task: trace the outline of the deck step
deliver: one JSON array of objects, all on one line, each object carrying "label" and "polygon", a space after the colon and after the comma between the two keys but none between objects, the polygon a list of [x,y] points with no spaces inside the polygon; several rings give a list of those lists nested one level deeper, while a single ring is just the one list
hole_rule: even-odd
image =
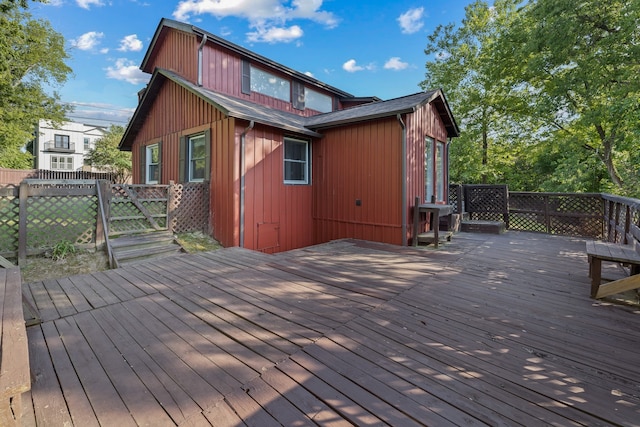
[{"label": "deck step", "polygon": [[501,234],[506,231],[506,227],[505,222],[501,221],[472,220],[465,220],[461,222],[461,231],[466,232],[486,233],[495,234]]},{"label": "deck step", "polygon": [[179,254],[185,252],[171,232],[150,232],[112,239],[110,242],[114,256],[119,266],[140,262],[147,261],[168,256]]}]

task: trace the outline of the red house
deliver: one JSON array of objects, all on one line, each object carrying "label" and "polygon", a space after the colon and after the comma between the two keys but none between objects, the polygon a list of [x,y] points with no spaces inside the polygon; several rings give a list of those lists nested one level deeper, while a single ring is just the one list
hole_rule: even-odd
[{"label": "red house", "polygon": [[447,202],[447,143],[460,132],[441,89],[384,101],[374,97],[357,97],[286,67],[189,24],[163,19],[160,23],[140,68],[152,76],[120,144],[120,149],[132,151],[135,183],[157,183],[203,181],[210,183],[210,226],[213,236],[225,246],[238,246],[269,252],[278,252],[348,237],[404,245],[412,240],[412,207],[417,196],[424,201]]}]

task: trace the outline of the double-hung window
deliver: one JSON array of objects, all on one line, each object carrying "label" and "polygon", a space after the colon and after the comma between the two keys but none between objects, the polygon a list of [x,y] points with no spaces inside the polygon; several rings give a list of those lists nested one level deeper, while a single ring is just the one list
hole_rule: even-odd
[{"label": "double-hung window", "polygon": [[159,144],[154,144],[146,147],[146,184],[158,184],[159,180],[160,164],[160,149]]},{"label": "double-hung window", "polygon": [[284,184],[309,184],[310,180],[310,143],[308,141],[285,137],[284,142]]},{"label": "double-hung window", "polygon": [[205,177],[206,167],[206,156],[205,135],[203,134],[193,136],[188,137],[188,181],[195,182],[203,181]]}]

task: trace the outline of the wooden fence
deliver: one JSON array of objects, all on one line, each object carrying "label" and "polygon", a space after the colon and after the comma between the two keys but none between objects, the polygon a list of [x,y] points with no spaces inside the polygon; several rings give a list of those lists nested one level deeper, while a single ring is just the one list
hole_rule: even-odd
[{"label": "wooden fence", "polygon": [[79,171],[57,171],[37,169],[20,170],[14,169],[0,168],[0,185],[18,185],[25,179],[63,180],[106,180],[114,183],[115,174],[99,172]]},{"label": "wooden fence", "polygon": [[[548,193],[526,192],[508,192],[508,229],[597,239],[626,244],[632,243],[631,239],[640,240],[640,200],[601,193]],[[456,184],[449,187],[449,203],[453,205],[456,213],[466,213],[465,186]],[[484,191],[489,195],[499,186],[473,186],[475,191]],[[503,199],[496,198],[496,208],[487,211],[499,211],[503,204]],[[489,196],[482,198],[484,201],[491,200]],[[479,219],[496,220],[492,217]]]},{"label": "wooden fence", "polygon": [[[12,185],[0,187],[0,256],[24,260],[27,256],[41,254],[51,249],[59,242],[66,240],[81,248],[96,248],[102,246],[107,235],[120,232],[125,229],[131,232],[143,231],[150,228],[140,217],[140,210],[145,211],[159,227],[176,233],[198,231],[208,233],[208,200],[208,183],[194,183],[162,185],[146,185],[130,186],[126,184],[110,184],[106,181],[92,180],[37,180],[27,179],[18,186]],[[117,195],[123,193],[137,196],[134,202],[130,196],[127,200]],[[120,210],[113,208],[114,203],[120,206]],[[105,210],[101,210],[101,205],[109,207]],[[130,209],[137,204],[136,209]]]}]

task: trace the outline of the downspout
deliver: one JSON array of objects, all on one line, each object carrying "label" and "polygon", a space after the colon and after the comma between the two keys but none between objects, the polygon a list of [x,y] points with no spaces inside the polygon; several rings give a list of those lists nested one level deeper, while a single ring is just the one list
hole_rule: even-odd
[{"label": "downspout", "polygon": [[402,129],[402,245],[407,247],[407,177],[407,151],[406,128],[405,124],[403,121],[400,113],[397,114],[397,119]]},{"label": "downspout", "polygon": [[202,86],[203,84],[203,48],[207,40],[207,36],[206,34],[202,34],[202,39],[200,44],[198,48],[197,69],[197,86]]},{"label": "downspout", "polygon": [[244,239],[245,203],[245,156],[245,138],[247,133],[253,128],[255,123],[252,119],[249,125],[242,133],[240,137],[240,213],[240,218],[239,245],[240,247],[244,247]]}]

